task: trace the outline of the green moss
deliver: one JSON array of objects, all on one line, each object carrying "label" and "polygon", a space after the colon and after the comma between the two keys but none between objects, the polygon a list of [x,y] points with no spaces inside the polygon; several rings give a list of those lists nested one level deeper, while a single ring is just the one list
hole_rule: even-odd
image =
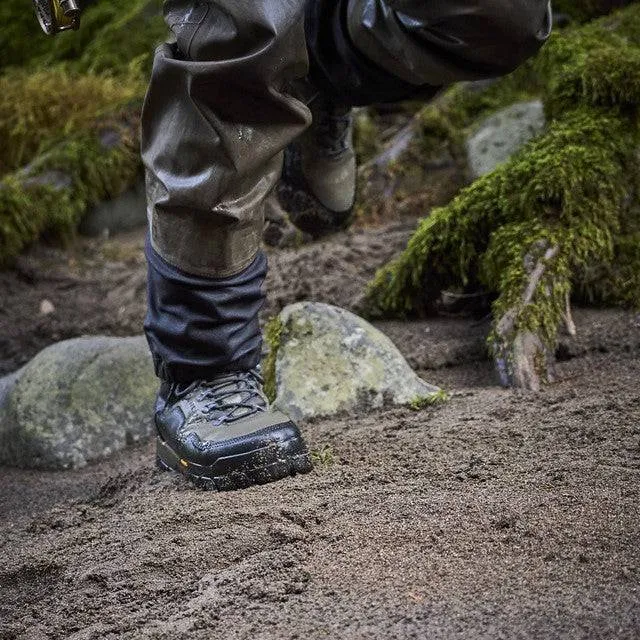
[{"label": "green moss", "polygon": [[17,169],[33,159],[43,146],[78,130],[87,130],[104,111],[113,111],[137,98],[141,98],[144,92],[144,83],[134,76],[119,79],[93,74],[80,75],[57,68],[52,70],[32,72],[23,70],[11,70],[0,77],[0,139],[4,140],[0,152],[0,174]]},{"label": "green moss", "polygon": [[608,13],[629,3],[632,0],[553,0],[553,7],[555,12],[565,14],[578,21],[584,22]]},{"label": "green moss", "polygon": [[[545,77],[544,100],[552,120],[547,132],[527,145],[509,161],[465,189],[446,207],[434,210],[429,217],[422,220],[403,254],[379,271],[369,289],[372,313],[399,314],[428,311],[444,288],[481,287],[496,294],[494,317],[499,320],[508,311],[515,314],[514,332],[530,331],[552,347],[564,312],[567,293],[575,290],[594,301],[639,306],[640,259],[638,214],[625,205],[630,194],[637,193],[636,149],[638,144],[637,107],[640,102],[640,9],[638,5],[555,39],[536,63],[539,77]],[[547,262],[544,274],[527,303],[523,302],[532,267],[551,246],[558,250]],[[612,64],[615,50],[619,66]],[[628,25],[637,25],[637,33]],[[495,344],[495,332],[489,342]]]},{"label": "green moss", "polygon": [[[2,61],[0,65],[0,138],[4,141],[0,153],[0,174],[4,174],[0,186],[0,262],[4,263],[46,230],[61,234],[71,234],[87,207],[100,200],[116,195],[136,180],[140,169],[137,135],[117,122],[121,110],[131,111],[129,105],[139,103],[144,93],[154,48],[166,35],[161,0],[113,0],[93,3],[83,12],[82,27],[79,31],[48,38],[41,33],[30,2],[23,0],[4,0],[0,6]],[[113,126],[129,138],[111,149],[104,149],[100,142],[101,128]],[[63,175],[69,184],[51,186],[46,179],[27,179],[47,171]],[[106,114],[117,114],[110,125]],[[28,163],[26,172],[19,169]]]},{"label": "green moss", "polygon": [[[102,27],[96,31],[95,36],[82,47],[81,54],[74,65],[78,70],[91,72],[118,71],[122,73],[136,66],[142,70],[145,76],[150,69],[154,49],[156,45],[167,38],[167,29],[162,16],[162,0],[111,0],[106,3],[100,2],[90,8],[84,17],[84,21],[95,20],[94,15],[99,12],[111,14],[101,16],[101,22],[106,18]],[[67,43],[59,38],[59,48],[51,52],[55,59],[71,56],[61,48]],[[75,60],[74,52],[71,57]]]},{"label": "green moss", "polygon": [[0,266],[20,252],[28,243],[36,239],[47,225],[48,212],[59,206],[66,211],[71,207],[67,193],[48,186],[35,184],[25,189],[23,182],[14,175],[7,175],[0,182]]},{"label": "green moss", "polygon": [[634,225],[625,225],[614,241],[611,260],[585,264],[580,267],[574,277],[574,297],[582,303],[611,306],[616,305],[623,305],[633,308],[640,309],[640,216],[634,211]]},{"label": "green moss", "polygon": [[446,403],[450,397],[446,391],[440,390],[441,391],[424,396],[416,397],[409,405],[410,408],[415,411],[419,411],[435,405],[438,405]]},{"label": "green moss", "polygon": [[436,102],[421,107],[416,116],[420,122],[422,143],[425,153],[429,154],[444,141],[448,143],[454,156],[458,156],[466,136],[466,130],[474,123],[509,105],[539,97],[542,90],[542,85],[533,62],[529,61],[513,73],[496,81],[491,81],[485,86],[462,84],[455,85],[447,90],[446,94]]},{"label": "green moss", "polygon": [[[136,128],[119,114],[110,121],[102,120],[99,127],[70,136],[41,155],[25,170],[7,174],[0,181],[0,263],[5,263],[19,253],[22,248],[46,231],[61,235],[71,234],[88,207],[102,200],[116,196],[135,180],[141,170],[137,140],[131,133]],[[105,146],[102,141],[107,135],[114,140]]]},{"label": "green moss", "polygon": [[52,38],[41,33],[30,2],[23,0],[4,0],[0,5],[0,20],[3,27],[0,33],[0,46],[3,52],[1,67],[20,66],[34,68],[47,68],[64,61],[68,68],[77,71],[108,71],[112,73],[124,72],[132,62],[140,59],[149,66],[155,44],[165,38],[167,30],[162,18],[162,0],[112,0],[92,3],[82,14],[82,28],[76,32],[62,34]]},{"label": "green moss", "polygon": [[270,402],[274,402],[276,398],[276,364],[278,351],[280,347],[284,325],[278,316],[274,316],[268,321],[264,329],[264,338],[269,350],[262,364],[262,369],[264,381],[263,387],[266,395]]},{"label": "green moss", "polygon": [[318,449],[311,449],[310,454],[314,466],[319,466],[324,468],[328,468],[335,465],[337,460],[331,445],[324,445]]},{"label": "green moss", "polygon": [[[508,163],[469,186],[448,206],[436,210],[420,222],[405,251],[393,262],[378,272],[368,294],[378,312],[395,314],[428,309],[444,288],[481,285],[491,291],[501,293],[493,311],[497,317],[521,295],[525,280],[524,260],[531,247],[543,239],[561,246],[564,263],[559,262],[552,271],[559,281],[567,282],[568,273],[587,264],[612,259],[614,240],[620,228],[621,203],[628,187],[628,178],[634,154],[634,137],[629,135],[629,122],[596,109],[580,108],[553,124],[545,135],[533,141]],[[543,332],[548,340],[552,340],[563,309],[566,284],[552,288],[551,300],[545,293],[549,288],[543,283],[536,304],[529,306],[521,319],[520,326]]]},{"label": "green moss", "polygon": [[[571,288],[570,241],[575,236],[560,224],[544,224],[532,219],[505,225],[493,233],[481,266],[484,273],[484,281],[492,284],[491,288],[501,293],[492,306],[494,317],[498,321],[508,314],[513,323],[512,332],[505,336],[503,328],[498,336],[498,324],[488,339],[491,348],[498,343],[511,342],[517,333],[530,332],[539,337],[542,342],[550,347],[554,344],[558,326],[563,318],[566,298]],[[531,274],[538,264],[544,265],[545,269],[528,301],[523,294],[529,285]],[[588,251],[592,248],[588,240],[579,238]],[[547,250],[558,248],[556,254],[546,258]]]},{"label": "green moss", "polygon": [[0,49],[3,53],[0,57],[0,72],[3,67],[15,65],[24,65],[30,60],[46,52],[51,43],[51,39],[42,32],[38,24],[36,16],[32,7],[32,3],[25,0],[3,0],[0,4]]},{"label": "green moss", "polygon": [[499,79],[489,81],[483,86],[456,85],[448,91],[453,98],[449,103],[448,112],[449,118],[457,128],[463,128],[476,121],[487,116],[504,107],[514,103],[531,99],[540,95],[543,87],[542,81],[539,77],[535,63],[533,59],[526,62],[512,73]]},{"label": "green moss", "polygon": [[536,62],[539,75],[546,78],[545,95],[545,105],[549,117],[559,117],[563,112],[580,104],[589,104],[599,106],[611,106],[618,105],[635,107],[640,99],[640,10],[635,6],[622,12],[587,25],[581,28],[569,30],[561,34],[554,34]]}]

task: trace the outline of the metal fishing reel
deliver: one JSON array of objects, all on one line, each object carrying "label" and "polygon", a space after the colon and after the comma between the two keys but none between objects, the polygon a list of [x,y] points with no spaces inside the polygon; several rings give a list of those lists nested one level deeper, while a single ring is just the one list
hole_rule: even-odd
[{"label": "metal fishing reel", "polygon": [[54,35],[62,31],[73,30],[77,30],[80,25],[80,9],[76,0],[33,0],[34,7],[41,27],[47,35]]}]

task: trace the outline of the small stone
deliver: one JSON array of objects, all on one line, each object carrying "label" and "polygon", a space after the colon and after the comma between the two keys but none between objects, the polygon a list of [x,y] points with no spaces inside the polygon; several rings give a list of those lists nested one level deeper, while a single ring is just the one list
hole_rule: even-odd
[{"label": "small stone", "polygon": [[499,165],[508,160],[526,144],[531,139],[542,132],[546,124],[543,105],[541,101],[533,101],[514,104],[500,111],[483,121],[466,143],[467,157],[467,162],[472,178],[475,179],[490,173]]},{"label": "small stone", "polygon": [[52,302],[47,299],[43,299],[40,304],[40,314],[45,316],[55,313],[55,307]]},{"label": "small stone", "polygon": [[427,383],[418,377],[389,338],[363,319],[346,310],[325,303],[303,302],[287,306],[279,316],[282,328],[275,369],[276,395],[275,406],[297,420],[330,415],[344,411],[363,412],[389,405],[408,405],[438,394],[441,389]]},{"label": "small stone", "polygon": [[81,221],[79,227],[79,232],[84,236],[106,238],[144,226],[147,221],[146,192],[144,183],[141,181],[112,199],[100,202],[88,210]]}]

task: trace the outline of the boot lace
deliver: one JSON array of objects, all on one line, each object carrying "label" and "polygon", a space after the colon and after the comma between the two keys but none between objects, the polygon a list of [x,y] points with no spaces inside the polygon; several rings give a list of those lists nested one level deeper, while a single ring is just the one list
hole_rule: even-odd
[{"label": "boot lace", "polygon": [[262,390],[263,378],[256,370],[245,372],[234,372],[219,376],[210,381],[196,381],[183,388],[174,392],[179,398],[193,393],[193,401],[198,403],[201,412],[205,415],[213,417],[213,423],[220,424],[247,417],[268,410],[268,402]]}]

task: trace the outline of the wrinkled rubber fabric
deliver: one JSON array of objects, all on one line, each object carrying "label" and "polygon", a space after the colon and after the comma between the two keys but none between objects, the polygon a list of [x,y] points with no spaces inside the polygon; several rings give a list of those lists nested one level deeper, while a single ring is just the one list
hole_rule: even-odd
[{"label": "wrinkled rubber fabric", "polygon": [[444,85],[463,80],[472,80],[502,75],[510,72],[535,53],[550,35],[552,24],[551,3],[547,0],[347,0],[346,14],[349,35],[356,48],[370,60],[391,74],[410,84]]},{"label": "wrinkled rubber fabric", "polygon": [[309,78],[312,85],[336,102],[349,106],[365,106],[377,103],[389,103],[417,97],[427,100],[433,97],[441,88],[441,82],[432,85],[424,84],[419,87],[404,80],[376,64],[369,58],[355,47],[348,32],[347,23],[348,2],[344,0],[313,0],[307,3],[305,22],[310,64]]},{"label": "wrinkled rubber fabric", "polygon": [[176,40],[157,49],[142,116],[142,156],[147,176],[147,197],[152,246],[166,261],[191,274],[219,278],[239,273],[253,261],[261,245],[265,199],[280,175],[283,149],[309,125],[310,111],[284,88],[307,75],[308,63],[304,33],[303,0],[167,0],[164,5],[164,17]]},{"label": "wrinkled rubber fabric", "polygon": [[267,272],[267,259],[261,250],[251,264],[240,273],[227,278],[215,279],[190,275],[167,263],[147,241],[146,250],[148,269],[148,302],[144,328],[153,358],[156,374],[163,380],[174,382],[190,382],[197,379],[210,380],[223,372],[251,370],[258,365],[261,356],[262,340],[258,317],[264,298],[262,287]]},{"label": "wrinkled rubber fabric", "polygon": [[550,35],[552,23],[550,0],[313,0],[307,5],[306,28],[309,46],[311,79],[326,93],[340,99],[343,103],[355,106],[414,98],[429,99],[443,86],[459,81],[483,79],[508,74],[538,50]]},{"label": "wrinkled rubber fabric", "polygon": [[166,261],[193,275],[224,277],[240,272],[252,262],[260,247],[266,198],[279,177],[282,161],[281,151],[309,125],[310,111],[287,90],[306,77],[309,66],[306,39],[312,56],[312,79],[333,97],[351,105],[396,100],[421,92],[426,98],[448,83],[508,73],[539,48],[549,34],[551,23],[549,0],[309,0],[165,0],[164,15],[176,41],[158,47],[142,116],[142,154],[147,176],[147,194],[152,245]]}]

